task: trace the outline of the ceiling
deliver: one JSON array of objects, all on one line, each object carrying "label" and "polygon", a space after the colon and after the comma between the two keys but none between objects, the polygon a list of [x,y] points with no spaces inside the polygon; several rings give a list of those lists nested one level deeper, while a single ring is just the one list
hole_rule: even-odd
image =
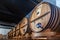
[{"label": "ceiling", "polygon": [[[0,22],[1,20],[0,25],[6,26],[13,26],[18,23],[18,22],[22,20],[22,18],[26,16],[36,5],[41,1],[38,0],[0,0]],[[1,22],[2,22],[2,23],[1,24]],[[12,25],[12,24],[13,24],[14,25]]]}]

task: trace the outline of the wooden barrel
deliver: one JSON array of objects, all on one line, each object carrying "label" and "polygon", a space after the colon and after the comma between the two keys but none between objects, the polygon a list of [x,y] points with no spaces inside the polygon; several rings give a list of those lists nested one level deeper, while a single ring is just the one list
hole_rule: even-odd
[{"label": "wooden barrel", "polygon": [[8,32],[8,38],[10,39],[14,37],[15,33],[15,28],[14,28],[9,31],[11,32]]},{"label": "wooden barrel", "polygon": [[19,30],[16,30],[16,36],[19,36]]},{"label": "wooden barrel", "polygon": [[19,32],[20,27],[19,29],[19,24],[17,24],[16,27],[16,37],[19,36],[20,30]]},{"label": "wooden barrel", "polygon": [[16,32],[14,31],[16,31],[14,26],[13,31],[13,37],[17,36],[16,35]]},{"label": "wooden barrel", "polygon": [[24,17],[20,23],[20,29],[21,35],[24,35],[27,31],[28,24],[28,20],[25,16],[25,19]]},{"label": "wooden barrel", "polygon": [[8,32],[8,38],[10,38],[10,32]]},{"label": "wooden barrel", "polygon": [[9,38],[11,38],[11,32],[9,32]]},{"label": "wooden barrel", "polygon": [[13,38],[13,28],[11,31],[11,38]]},{"label": "wooden barrel", "polygon": [[29,20],[30,20],[30,27],[33,32],[40,32],[46,30],[48,28],[49,28],[53,31],[57,30],[55,29],[60,29],[58,26],[59,26],[60,19],[59,15],[60,17],[60,12],[59,8],[54,5],[51,4],[47,2],[43,2],[41,3],[40,3],[33,9]]},{"label": "wooden barrel", "polygon": [[19,24],[16,25],[16,30],[20,29],[19,28]]},{"label": "wooden barrel", "polygon": [[13,33],[12,29],[9,33],[9,38],[11,39],[13,37]]}]

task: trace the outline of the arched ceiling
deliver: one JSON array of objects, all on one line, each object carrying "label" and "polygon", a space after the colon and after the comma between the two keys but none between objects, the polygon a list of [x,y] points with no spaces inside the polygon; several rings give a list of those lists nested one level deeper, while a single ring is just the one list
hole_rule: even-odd
[{"label": "arched ceiling", "polygon": [[[18,22],[30,12],[40,1],[34,0],[0,0],[0,21],[10,23],[10,24],[13,23],[17,24]],[[5,24],[1,24],[4,25],[5,25]],[[8,24],[6,24],[6,25],[7,25]]]}]

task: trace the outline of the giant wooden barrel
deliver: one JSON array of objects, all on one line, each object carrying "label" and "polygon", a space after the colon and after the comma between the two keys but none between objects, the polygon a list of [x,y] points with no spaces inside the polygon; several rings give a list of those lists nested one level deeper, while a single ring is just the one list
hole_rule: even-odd
[{"label": "giant wooden barrel", "polygon": [[[30,27],[33,32],[40,32],[46,30],[47,28],[50,28],[51,29],[51,31],[55,31],[56,32],[57,28],[58,30],[60,29],[59,23],[60,23],[60,9],[56,6],[51,4],[47,2],[43,2],[38,4],[34,9],[32,10],[31,15],[29,20],[30,20]],[[58,32],[58,31],[57,32]],[[60,31],[59,32],[60,32]]]},{"label": "giant wooden barrel", "polygon": [[28,20],[25,16],[25,19],[24,17],[20,23],[20,29],[21,35],[24,35],[27,31],[28,24]]}]

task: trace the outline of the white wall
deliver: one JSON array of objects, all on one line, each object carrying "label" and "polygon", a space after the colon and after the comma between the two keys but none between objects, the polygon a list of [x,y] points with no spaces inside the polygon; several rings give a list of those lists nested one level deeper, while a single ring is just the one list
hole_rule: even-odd
[{"label": "white wall", "polygon": [[54,5],[56,5],[56,0],[43,0],[44,2],[48,2]]},{"label": "white wall", "polygon": [[60,7],[60,0],[43,0],[43,2],[48,2],[59,7]]},{"label": "white wall", "polygon": [[56,4],[59,8],[60,6],[60,0],[56,0]]},{"label": "white wall", "polygon": [[0,28],[0,34],[7,35],[7,33],[12,29],[4,29]]}]

